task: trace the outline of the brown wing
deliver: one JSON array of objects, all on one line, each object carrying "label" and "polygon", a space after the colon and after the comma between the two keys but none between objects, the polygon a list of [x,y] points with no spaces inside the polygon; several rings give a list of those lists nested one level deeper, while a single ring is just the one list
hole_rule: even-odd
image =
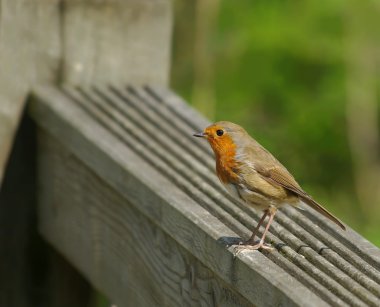
[{"label": "brown wing", "polygon": [[305,192],[301,188],[290,173],[283,167],[275,167],[268,169],[260,169],[260,166],[257,170],[264,178],[270,182],[281,186],[288,190],[293,192],[299,196],[302,201],[323,215],[328,218],[339,226],[344,230],[346,230],[345,226],[343,225],[341,221],[329,212],[314,200]]},{"label": "brown wing", "polygon": [[271,183],[285,188],[291,191],[300,196],[309,196],[302,189],[291,174],[289,172],[273,155],[258,143],[252,139],[249,147],[247,146],[244,151],[245,155],[250,161],[254,161],[254,169],[264,178]]},{"label": "brown wing", "polygon": [[272,183],[277,184],[291,191],[300,196],[302,195],[304,196],[308,196],[306,192],[304,192],[297,182],[295,180],[293,176],[283,167],[281,167],[261,168],[260,165],[256,165],[256,169],[259,174]]},{"label": "brown wing", "polygon": [[[305,203],[335,223],[345,231],[345,227],[341,221],[334,216],[314,200],[301,188],[294,178],[282,164],[268,151],[258,143],[258,142],[251,138],[248,142],[239,145],[243,147],[243,157],[249,161],[254,161],[253,167],[262,177],[264,179],[275,187],[280,186],[294,193]],[[246,163],[246,161],[242,160],[242,164]]]}]

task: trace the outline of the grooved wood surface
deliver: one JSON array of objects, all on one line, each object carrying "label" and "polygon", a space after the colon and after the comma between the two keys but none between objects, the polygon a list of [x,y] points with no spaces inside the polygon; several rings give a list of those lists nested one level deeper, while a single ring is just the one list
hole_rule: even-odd
[{"label": "grooved wood surface", "polygon": [[[163,88],[144,86],[105,86],[74,88],[70,87],[38,89],[31,107],[31,112],[41,128],[60,141],[64,147],[126,200],[125,206],[133,206],[161,230],[175,241],[236,293],[257,306],[292,305],[322,306],[333,305],[376,306],[380,304],[380,250],[350,229],[346,232],[341,231],[323,217],[309,209],[301,212],[291,208],[280,210],[271,228],[268,238],[277,249],[273,252],[246,251],[233,258],[232,250],[225,245],[236,241],[238,237],[248,238],[261,213],[254,212],[230,196],[219,183],[214,173],[214,162],[207,144],[193,139],[192,134],[204,128],[209,122],[186,105],[180,98]],[[51,238],[59,229],[48,227],[42,228],[45,235],[65,253],[73,250],[72,246],[63,244]],[[42,216],[56,202],[44,201]],[[60,194],[59,188],[53,192],[49,189],[42,194]],[[84,192],[79,190],[69,195],[79,197]],[[41,159],[50,154],[48,150],[41,152]],[[42,219],[44,225],[50,225],[49,218]],[[77,264],[80,269],[87,264]],[[49,179],[42,178],[42,184]]]},{"label": "grooved wood surface", "polygon": [[[57,141],[42,131],[39,136],[39,150],[45,153],[44,159],[40,160],[41,185],[43,189],[41,203],[42,222],[40,228],[51,243],[79,268],[82,273],[99,289],[110,297],[117,306],[247,306],[251,305],[244,297],[232,289],[171,237],[165,233],[135,207],[107,184]],[[51,178],[48,187],[44,183],[44,178]],[[57,193],[50,193],[52,189]]]}]

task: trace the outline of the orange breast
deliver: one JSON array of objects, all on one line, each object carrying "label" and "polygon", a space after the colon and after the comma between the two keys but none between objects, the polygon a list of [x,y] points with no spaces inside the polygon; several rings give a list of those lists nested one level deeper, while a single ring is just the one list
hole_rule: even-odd
[{"label": "orange breast", "polygon": [[237,181],[238,177],[238,176],[235,171],[236,171],[236,167],[234,162],[230,160],[226,159],[220,159],[216,161],[216,171],[219,178],[223,183],[232,183]]},{"label": "orange breast", "polygon": [[238,163],[235,159],[236,151],[236,146],[230,137],[226,137],[221,140],[210,140],[210,144],[215,154],[216,164],[216,172],[221,182],[225,183],[236,182],[238,179],[238,175],[235,173],[238,169]]}]

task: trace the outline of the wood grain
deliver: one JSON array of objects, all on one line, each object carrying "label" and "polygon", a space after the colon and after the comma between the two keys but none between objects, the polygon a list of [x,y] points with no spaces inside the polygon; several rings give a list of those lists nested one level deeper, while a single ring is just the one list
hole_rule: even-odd
[{"label": "wood grain", "polygon": [[157,84],[166,85],[168,81],[170,60],[170,45],[172,17],[171,16],[170,1],[164,0],[137,0],[122,1],[66,0],[62,6],[62,13],[63,23],[62,32],[64,60],[62,67],[62,83],[78,85],[102,83],[107,84],[118,84],[128,82],[136,84]]},{"label": "wood grain", "polygon": [[[235,258],[225,245],[238,235],[214,215],[214,211],[201,206],[191,194],[182,189],[182,185],[166,176],[171,171],[171,167],[164,169],[157,169],[162,162],[145,148],[145,144],[135,141],[133,132],[120,134],[112,129],[119,129],[121,124],[117,121],[104,121],[100,112],[88,113],[96,104],[88,103],[85,107],[65,93],[56,89],[40,89],[37,100],[32,103],[30,111],[43,129],[56,138],[98,176],[145,216],[207,267],[217,277],[252,303],[262,306],[271,306],[279,304],[298,305],[303,301],[306,292],[309,304],[319,306],[326,304],[306,287],[266,257],[262,253],[242,254]],[[80,238],[76,237],[71,239],[76,246],[51,238],[51,242],[59,242],[61,250],[70,251],[82,248],[85,243],[75,243]],[[40,193],[44,194],[61,195],[59,191],[52,186],[52,180],[47,180],[44,184],[46,190]],[[43,233],[48,238],[55,233],[59,233],[59,229],[44,229]],[[83,271],[88,263],[88,258],[75,265]],[[54,208],[57,201],[52,199],[45,202]],[[46,150],[40,153],[41,159],[47,159]],[[70,196],[82,197],[79,191]],[[241,227],[240,222],[235,221],[236,226]],[[119,112],[111,109],[109,114]],[[39,216],[44,220],[43,211]],[[270,276],[276,276],[275,281]],[[135,133],[139,130],[135,127]],[[68,222],[72,219],[67,217]]]},{"label": "wood grain", "polygon": [[0,68],[0,184],[2,178],[18,124],[30,89],[33,84],[53,83],[55,79],[60,57],[59,19],[58,0],[49,1],[45,0],[36,1],[20,0],[0,0]]},{"label": "wood grain", "polygon": [[[41,186],[43,187],[40,211],[41,223],[41,231],[53,245],[81,270],[86,277],[99,289],[105,293],[119,306],[252,306],[249,302],[226,284],[173,239],[162,231],[156,224],[142,214],[123,197],[107,185],[95,174],[86,167],[72,154],[46,134],[41,132],[39,150],[43,152],[43,158],[40,162]],[[48,186],[46,180],[50,180]]]},{"label": "wood grain", "polygon": [[[250,210],[237,200],[229,197],[210,173],[213,169],[209,149],[194,142],[192,134],[204,120],[195,118],[196,114],[177,97],[166,90],[143,86],[96,86],[77,87],[39,88],[30,110],[41,128],[59,141],[65,149],[79,160],[132,206],[212,272],[223,283],[251,303],[261,306],[270,306],[279,304],[294,305],[305,304],[319,306],[326,304],[335,305],[353,304],[359,306],[379,304],[380,272],[379,250],[350,229],[345,232],[337,231],[330,222],[311,210],[300,212],[290,208],[279,211],[267,237],[277,249],[271,253],[245,252],[234,258],[226,245],[236,241],[238,237],[247,237],[259,218],[258,214]],[[72,247],[62,245],[60,241],[52,238],[64,252],[71,252]],[[60,190],[49,189],[43,193],[56,195]],[[57,229],[42,232],[48,234],[60,233]],[[74,264],[80,269],[86,268],[84,263]],[[81,190],[69,196],[82,195]],[[50,207],[56,201],[49,201]],[[53,164],[47,169],[55,169]],[[49,188],[50,181],[44,184]],[[193,113],[194,120],[188,115]]]}]

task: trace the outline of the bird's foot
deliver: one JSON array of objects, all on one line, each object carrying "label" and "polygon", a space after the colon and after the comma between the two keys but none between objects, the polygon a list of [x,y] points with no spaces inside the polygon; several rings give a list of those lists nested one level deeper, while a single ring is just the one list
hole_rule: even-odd
[{"label": "bird's foot", "polygon": [[244,242],[239,243],[239,245],[235,246],[233,251],[234,257],[235,257],[243,251],[246,250],[266,250],[271,251],[274,249],[271,245],[260,241],[257,243],[256,243],[249,240]]}]

